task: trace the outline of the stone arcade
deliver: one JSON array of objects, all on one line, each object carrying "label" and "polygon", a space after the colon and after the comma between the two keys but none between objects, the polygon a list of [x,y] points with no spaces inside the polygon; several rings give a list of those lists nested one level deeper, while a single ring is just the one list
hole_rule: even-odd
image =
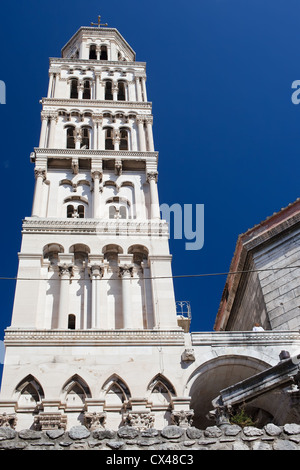
[{"label": "stone arcade", "polygon": [[[261,373],[275,367],[273,392],[276,385],[276,366],[282,351],[288,351],[286,359],[296,357],[300,350],[299,332],[287,322],[273,324],[266,321],[269,331],[221,331],[189,333],[189,318],[177,316],[168,240],[168,225],[160,216],[157,182],[158,170],[158,154],[155,150],[152,129],[152,107],[147,98],[145,62],[136,62],[135,53],[118,31],[109,27],[81,27],[62,50],[62,58],[50,58],[48,96],[42,100],[40,143],[31,155],[36,179],[32,215],[23,221],[22,242],[12,321],[5,333],[6,353],[0,399],[0,427],[46,431],[59,430],[65,431],[82,424],[91,432],[100,429],[116,430],[123,426],[131,426],[141,432],[173,425],[203,429],[212,423],[207,417],[218,397],[228,397],[224,390],[251,377],[261,377]],[[249,397],[256,399],[255,406],[263,425],[268,419],[282,427],[285,415],[277,411],[283,395],[297,399],[297,380],[279,381],[285,386],[269,400],[265,392],[261,400],[249,392]],[[295,213],[283,214],[290,223],[281,229],[290,232],[298,227],[298,205]],[[226,314],[219,312],[218,325],[231,318],[226,305]],[[226,298],[233,299],[238,289],[236,285]],[[279,373],[288,374],[284,361]],[[223,404],[215,415],[226,414]],[[258,306],[253,315],[260,317]],[[269,243],[266,235],[262,243]],[[232,324],[243,324],[236,319]]]}]

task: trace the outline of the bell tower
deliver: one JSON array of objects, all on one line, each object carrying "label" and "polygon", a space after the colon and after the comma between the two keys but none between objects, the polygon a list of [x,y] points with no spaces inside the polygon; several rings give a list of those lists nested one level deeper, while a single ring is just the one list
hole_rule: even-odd
[{"label": "bell tower", "polygon": [[[51,421],[54,427],[74,422],[92,409],[109,414],[116,425],[125,409],[152,409],[141,391],[135,392],[139,398],[135,401],[128,385],[134,374],[154,368],[148,382],[155,374],[155,364],[160,360],[156,353],[157,346],[184,345],[183,329],[178,326],[174,294],[168,238],[168,225],[160,216],[157,182],[158,172],[158,154],[155,150],[152,129],[152,106],[147,97],[145,63],[136,61],[135,52],[116,29],[102,26],[99,18],[96,26],[80,28],[62,49],[61,58],[50,58],[48,95],[42,100],[40,141],[31,155],[35,176],[35,190],[31,217],[24,220],[12,322],[5,335],[6,355],[0,399],[0,408],[10,415],[16,415],[20,426],[31,426],[33,414],[37,423],[42,427]],[[120,400],[109,404],[105,394],[113,390]],[[143,358],[141,363],[136,362],[139,354]],[[142,346],[142,351],[132,348]]]}]

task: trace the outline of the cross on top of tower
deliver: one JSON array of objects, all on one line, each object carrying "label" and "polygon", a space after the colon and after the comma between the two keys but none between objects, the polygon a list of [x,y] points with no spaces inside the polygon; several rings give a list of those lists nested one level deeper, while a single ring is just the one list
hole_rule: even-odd
[{"label": "cross on top of tower", "polygon": [[101,17],[102,16],[98,15],[98,22],[96,23],[91,22],[92,27],[93,26],[97,26],[99,28],[102,26],[108,26],[108,24],[107,23],[103,24],[101,24]]}]

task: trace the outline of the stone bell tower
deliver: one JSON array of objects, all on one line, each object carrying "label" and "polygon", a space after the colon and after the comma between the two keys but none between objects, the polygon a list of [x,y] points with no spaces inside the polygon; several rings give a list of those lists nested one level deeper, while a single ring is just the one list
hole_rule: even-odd
[{"label": "stone bell tower", "polygon": [[[40,142],[31,155],[35,174],[35,187],[32,214],[23,221],[22,242],[12,321],[5,334],[6,355],[0,399],[0,412],[22,428],[35,425],[41,428],[65,427],[77,422],[86,423],[93,412],[102,426],[105,420],[112,426],[118,426],[124,417],[148,415],[148,423],[163,416],[179,403],[181,411],[188,400],[175,399],[173,387],[162,374],[161,360],[171,365],[170,348],[184,345],[184,333],[177,321],[168,239],[168,225],[160,216],[157,185],[158,167],[158,154],[155,150],[152,131],[152,107],[147,98],[145,62],[136,62],[135,52],[116,29],[102,26],[99,22],[96,27],[81,27],[63,48],[61,58],[50,58],[48,95],[42,99]],[[164,408],[163,401],[157,403],[150,397],[155,388],[164,397],[173,397]]]}]

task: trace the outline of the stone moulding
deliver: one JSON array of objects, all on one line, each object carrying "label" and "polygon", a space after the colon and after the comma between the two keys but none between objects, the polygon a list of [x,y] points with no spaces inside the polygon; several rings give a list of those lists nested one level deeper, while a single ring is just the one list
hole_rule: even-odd
[{"label": "stone moulding", "polygon": [[109,235],[110,233],[122,235],[128,234],[148,237],[149,235],[154,236],[169,236],[168,227],[167,223],[163,221],[158,222],[129,220],[123,221],[104,221],[92,219],[54,219],[32,218],[24,218],[22,229],[23,233],[28,232],[53,232],[60,233],[64,232],[69,233],[94,233],[97,235]]},{"label": "stone moulding", "polygon": [[11,345],[16,346],[26,345],[27,346],[45,345],[52,346],[66,345],[105,346],[125,346],[130,344],[139,345],[149,345],[147,346],[160,345],[165,346],[184,345],[184,332],[181,330],[117,330],[29,330],[8,328],[5,332],[5,336],[4,341],[7,346]]},{"label": "stone moulding", "polygon": [[236,332],[218,331],[216,332],[199,332],[191,333],[192,345],[195,346],[205,345],[218,346],[225,346],[238,345],[245,346],[261,344],[264,345],[278,345],[282,344],[285,345],[291,344],[300,346],[300,332],[296,331],[266,331],[262,332],[242,331]]}]

